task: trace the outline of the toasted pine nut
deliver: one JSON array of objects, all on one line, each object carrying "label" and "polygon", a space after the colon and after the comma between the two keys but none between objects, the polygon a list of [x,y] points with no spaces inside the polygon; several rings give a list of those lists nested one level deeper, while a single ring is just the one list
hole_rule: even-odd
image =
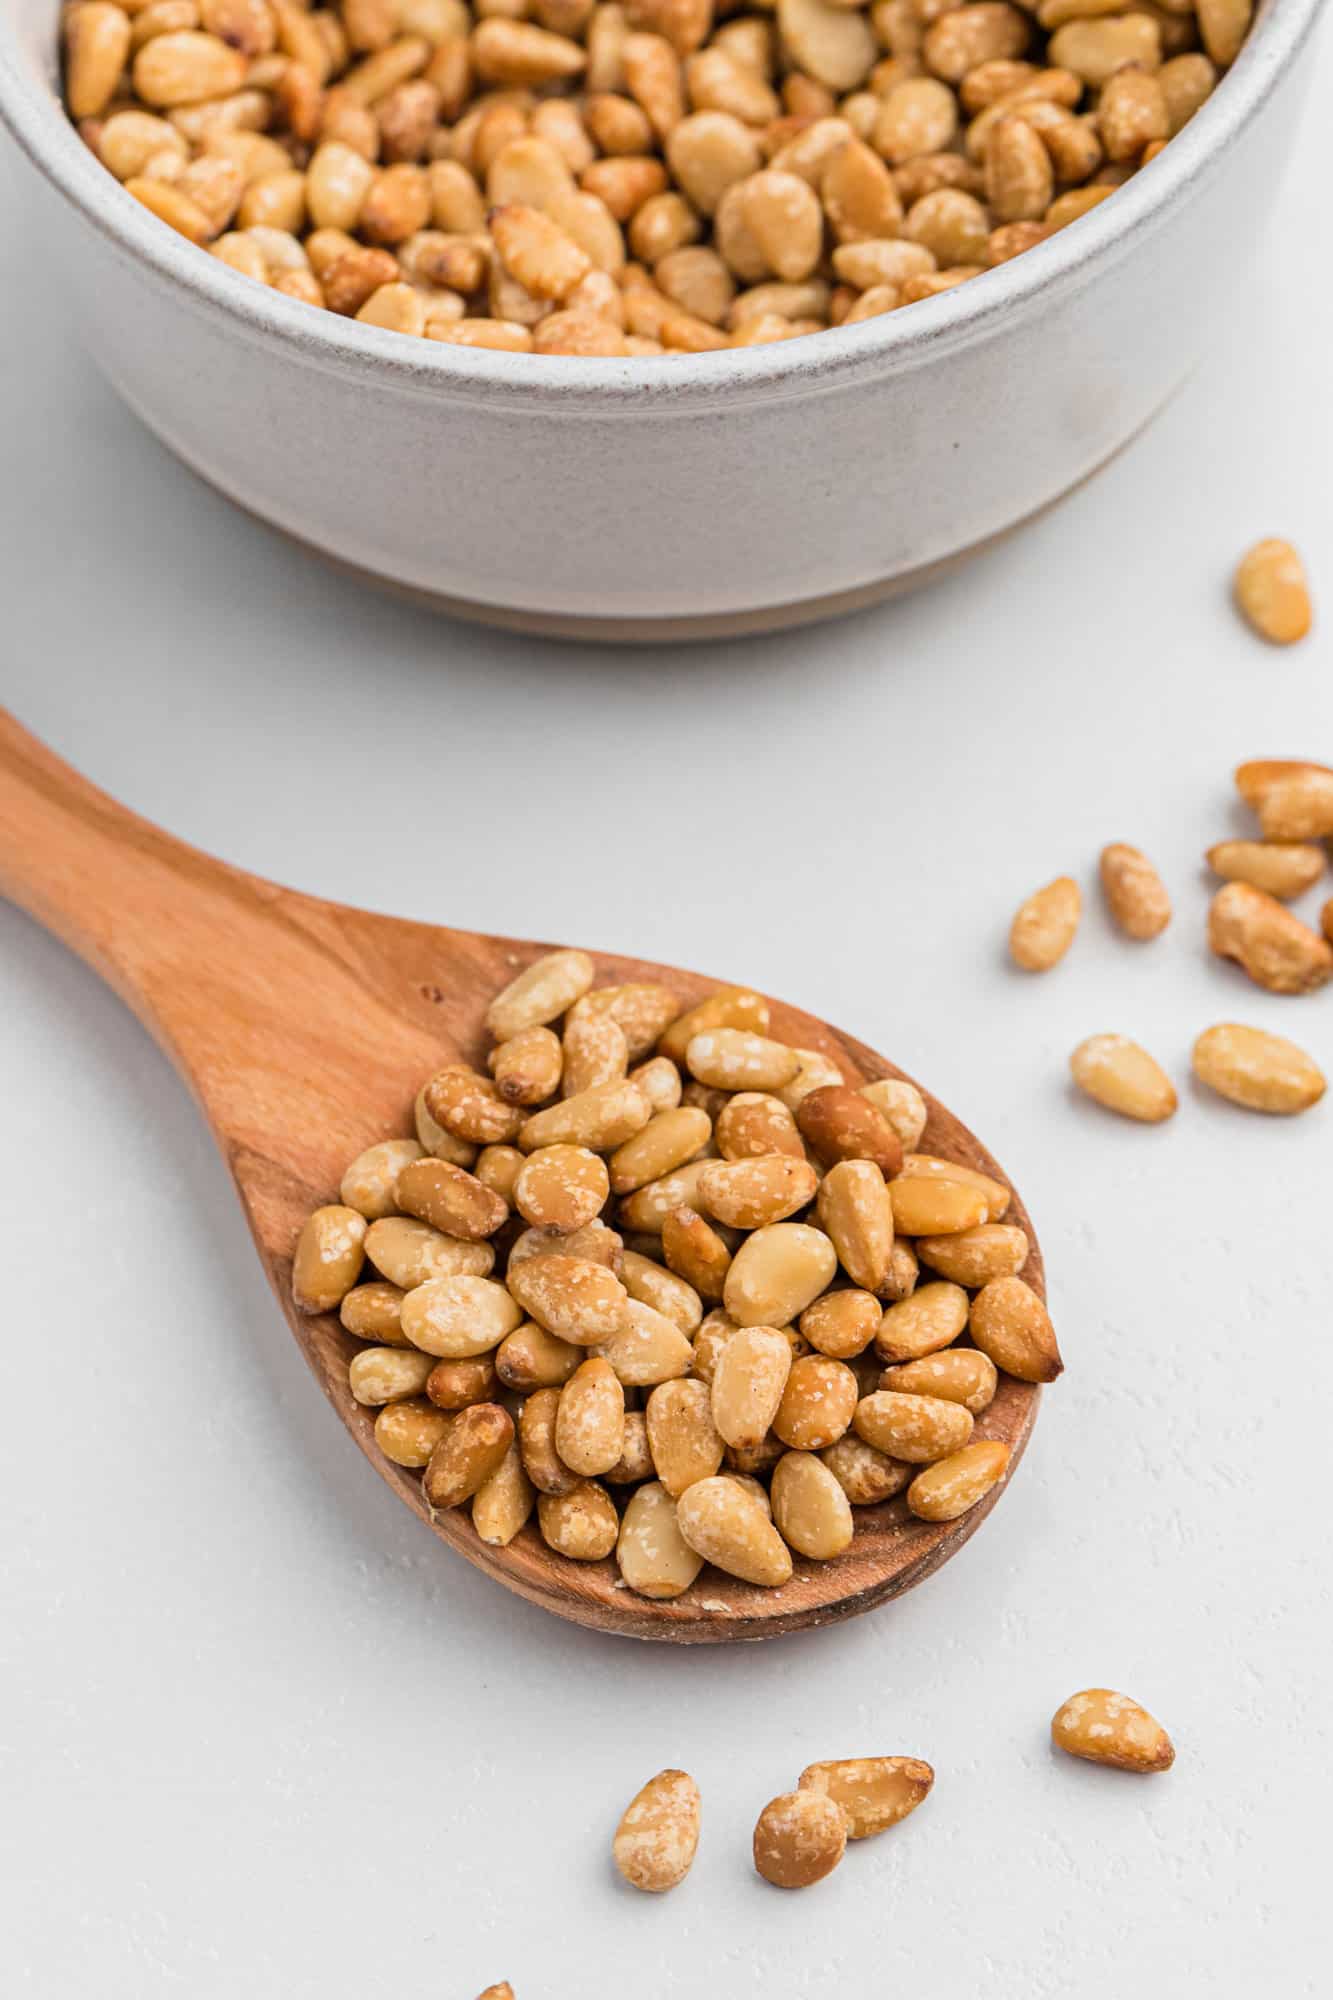
[{"label": "toasted pine nut", "polygon": [[993,1401],[997,1387],[997,1369],[989,1356],[977,1349],[956,1347],[886,1368],[880,1380],[880,1387],[890,1391],[934,1397],[961,1404],[974,1415],[980,1415]]},{"label": "toasted pine nut", "polygon": [[1204,1031],[1193,1045],[1192,1066],[1199,1079],[1225,1098],[1248,1109],[1272,1114],[1293,1115],[1309,1108],[1323,1097],[1327,1083],[1320,1069],[1304,1051],[1284,1037],[1240,1024],[1221,1024]]},{"label": "toasted pine nut", "polygon": [[89,0],[66,15],[66,99],[71,116],[77,119],[94,118],[103,112],[113,96],[131,46],[131,24],[125,11],[106,0]]},{"label": "toasted pine nut", "polygon": [[507,1143],[517,1136],[524,1123],[523,1110],[502,1100],[492,1081],[463,1065],[451,1065],[437,1073],[425,1087],[425,1107],[438,1124],[455,1136],[477,1144]]},{"label": "toasted pine nut", "polygon": [[1288,901],[1305,892],[1324,872],[1326,857],[1324,849],[1314,842],[1228,840],[1215,845],[1207,851],[1206,860],[1215,873],[1228,880],[1243,882],[1280,900]]},{"label": "toasted pine nut", "polygon": [[560,1387],[569,1380],[583,1359],[583,1349],[553,1335],[533,1321],[528,1321],[506,1336],[496,1351],[494,1360],[498,1378],[508,1386],[525,1392],[544,1387]]},{"label": "toasted pine nut", "polygon": [[293,1259],[292,1284],[293,1300],[303,1313],[317,1314],[335,1310],[357,1281],[364,1259],[367,1230],[365,1218],[349,1206],[330,1205],[315,1210],[303,1226]]},{"label": "toasted pine nut", "polygon": [[514,1190],[516,1206],[530,1225],[567,1232],[586,1225],[598,1215],[609,1195],[609,1179],[605,1163],[596,1152],[575,1145],[551,1145],[530,1153],[517,1177]]},{"label": "toasted pine nut", "polygon": [[548,1024],[571,1007],[591,987],[595,971],[591,959],[582,951],[564,950],[547,954],[529,965],[488,1005],[485,1024],[498,1041],[505,1041],[525,1028]]},{"label": "toasted pine nut", "polygon": [[861,12],[827,4],[825,0],[778,0],[778,23],[785,51],[798,69],[837,94],[856,90],[870,73],[879,51],[869,23]]},{"label": "toasted pine nut", "polygon": [[1104,1107],[1139,1122],[1160,1123],[1172,1117],[1179,1103],[1174,1086],[1152,1056],[1129,1038],[1116,1034],[1102,1034],[1089,1037],[1074,1050],[1070,1058],[1070,1069],[1077,1087]]},{"label": "toasted pine nut", "polygon": [[476,1148],[448,1131],[436,1120],[427,1107],[425,1099],[427,1086],[423,1086],[417,1095],[414,1106],[414,1123],[418,1139],[425,1152],[435,1157],[446,1159],[457,1166],[471,1167],[476,1155]]},{"label": "toasted pine nut", "polygon": [[783,1222],[760,1229],[747,1238],[733,1258],[724,1285],[723,1302],[730,1316],[744,1326],[786,1326],[830,1284],[837,1267],[837,1254],[826,1234],[807,1225]]},{"label": "toasted pine nut", "polygon": [[648,1387],[686,1375],[693,1360],[693,1347],[688,1335],[663,1314],[632,1298],[625,1306],[619,1329],[598,1346],[598,1352],[609,1362],[621,1383],[627,1387]]},{"label": "toasted pine nut", "polygon": [[522,21],[489,18],[480,22],[471,36],[471,47],[478,74],[487,82],[504,86],[539,86],[578,75],[586,68],[587,58],[583,49],[573,40]]},{"label": "toasted pine nut", "polygon": [[644,1128],[652,1115],[648,1101],[636,1085],[625,1079],[596,1085],[532,1115],[519,1127],[518,1142],[527,1153],[554,1144],[581,1146],[598,1152],[613,1151]]},{"label": "toasted pine nut", "polygon": [[886,1362],[911,1361],[950,1346],[968,1324],[969,1297],[960,1284],[936,1282],[918,1287],[909,1298],[887,1307],[874,1341],[878,1355]]},{"label": "toasted pine nut", "polygon": [[504,1285],[482,1277],[455,1275],[426,1281],[409,1291],[403,1302],[401,1313],[403,1331],[416,1347],[442,1358],[466,1358],[490,1351],[519,1324],[523,1314]]},{"label": "toasted pine nut", "polygon": [[691,1075],[709,1086],[725,1090],[776,1090],[794,1078],[801,1064],[795,1051],[783,1044],[743,1030],[725,1027],[693,1034],[687,1046],[685,1059]]},{"label": "toasted pine nut", "polygon": [[1195,8],[1202,38],[1209,57],[1223,67],[1229,66],[1235,59],[1249,30],[1254,11],[1254,0],[1196,0]]},{"label": "toasted pine nut", "polygon": [[781,1402],[792,1363],[791,1346],[784,1336],[771,1327],[753,1324],[739,1329],[720,1351],[713,1374],[711,1404],[714,1425],[726,1444],[740,1448],[755,1448],[765,1439]]},{"label": "toasted pine nut", "polygon": [[[764,1879],[781,1888],[792,1889],[807,1887],[829,1875],[842,1859],[847,1839],[847,1822],[843,1809],[834,1799],[812,1788],[780,1795],[763,1808],[756,1825],[753,1844],[755,1869]],[[860,21],[860,15],[834,14],[832,7],[824,9],[832,18]]]},{"label": "toasted pine nut", "polygon": [[1169,896],[1154,866],[1141,851],[1125,843],[1112,843],[1103,849],[1100,861],[1101,885],[1110,911],[1118,926],[1129,936],[1143,941],[1160,935],[1170,922],[1171,910]]},{"label": "toasted pine nut", "polygon": [[142,101],[155,108],[175,108],[215,100],[240,89],[246,80],[247,58],[213,35],[192,30],[156,36],[139,49],[132,66],[134,88]]},{"label": "toasted pine nut", "polygon": [[512,1208],[516,1180],[527,1157],[513,1146],[491,1145],[481,1149],[475,1161],[475,1178]]},{"label": "toasted pine nut", "polygon": [[708,1385],[698,1380],[674,1380],[654,1388],[648,1400],[646,1415],[648,1439],[656,1472],[667,1492],[675,1499],[698,1480],[716,1475],[721,1465],[724,1443],[714,1424]]},{"label": "toasted pine nut", "polygon": [[446,1161],[433,1158],[416,1158],[402,1167],[395,1184],[398,1207],[450,1237],[479,1241],[494,1234],[506,1220],[509,1212],[503,1199],[471,1173]]},{"label": "toasted pine nut", "polygon": [[819,1089],[843,1087],[844,1079],[840,1070],[823,1052],[797,1048],[796,1053],[801,1064],[794,1079],[777,1093],[785,1105],[795,1114],[805,1099]]},{"label": "toasted pine nut", "polygon": [[821,1454],[823,1461],[838,1481],[852,1505],[878,1505],[899,1493],[912,1479],[914,1468],[910,1465],[887,1456],[855,1434],[849,1433]]},{"label": "toasted pine nut", "polygon": [[678,1597],[695,1581],[704,1561],[681,1537],[676,1516],[676,1503],[664,1485],[652,1482],[638,1487],[631,1496],[621,1522],[616,1552],[618,1564],[625,1583],[639,1595],[659,1600]]},{"label": "toasted pine nut", "polygon": [[1078,885],[1071,877],[1063,876],[1056,879],[1027,899],[1015,914],[1009,934],[1010,954],[1015,964],[1027,971],[1046,971],[1059,963],[1074,940],[1081,914],[1081,895]]},{"label": "toasted pine nut", "polygon": [[894,1245],[894,1212],[890,1193],[879,1166],[869,1159],[842,1159],[830,1168],[818,1190],[817,1214],[853,1284],[873,1293],[879,1289],[887,1274]]},{"label": "toasted pine nut", "polygon": [[895,1132],[873,1102],[844,1084],[822,1085],[802,1097],[795,1111],[800,1132],[819,1158],[831,1167],[843,1160],[872,1161],[885,1176],[898,1173],[904,1150]]},{"label": "toasted pine nut", "polygon": [[495,1404],[475,1404],[452,1416],[425,1469],[423,1491],[430,1507],[442,1510],[463,1504],[498,1471],[507,1454],[514,1437],[514,1424],[507,1411]]},{"label": "toasted pine nut", "polygon": [[557,1495],[541,1492],[538,1498],[538,1521],[543,1540],[556,1552],[576,1561],[598,1561],[609,1555],[616,1545],[620,1525],[614,1504],[602,1486],[594,1481],[580,1480],[566,1493]]},{"label": "toasted pine nut", "polygon": [[773,1469],[770,1491],[774,1522],[790,1548],[812,1560],[829,1560],[844,1552],[852,1542],[854,1530],[850,1504],[836,1477],[818,1457],[805,1450],[789,1450]]},{"label": "toasted pine nut", "polygon": [[914,1150],[920,1143],[928,1118],[925,1102],[915,1086],[903,1079],[884,1078],[862,1086],[860,1092],[880,1113],[897,1136],[905,1153]]},{"label": "toasted pine nut", "polygon": [[538,1492],[559,1495],[570,1493],[579,1483],[579,1478],[560,1460],[555,1443],[555,1428],[561,1391],[554,1387],[539,1389],[526,1398],[519,1413],[519,1442],[524,1471]]},{"label": "toasted pine nut", "polygon": [[662,1255],[669,1269],[692,1287],[704,1299],[717,1299],[723,1295],[732,1255],[725,1239],[691,1206],[681,1206],[669,1213],[662,1222]]},{"label": "toasted pine nut", "polygon": [[391,1402],[380,1410],[374,1425],[375,1441],[380,1451],[395,1464],[413,1469],[424,1469],[454,1419],[424,1398]]},{"label": "toasted pine nut", "polygon": [[496,1401],[500,1382],[492,1354],[475,1357],[435,1361],[426,1382],[426,1394],[437,1407],[449,1411],[461,1410],[475,1404]]},{"label": "toasted pine nut", "polygon": [[628,1409],[625,1414],[622,1452],[616,1464],[603,1476],[607,1485],[634,1486],[653,1479],[654,1467],[647,1437],[646,1420],[642,1410]]},{"label": "toasted pine nut", "polygon": [[806,1162],[781,1153],[735,1161],[708,1162],[698,1181],[698,1195],[707,1211],[727,1226],[751,1230],[779,1221],[810,1204],[819,1183],[814,1169]]},{"label": "toasted pine nut", "polygon": [[933,1767],[919,1759],[898,1756],[836,1760],[811,1764],[799,1775],[798,1788],[830,1797],[845,1815],[848,1839],[858,1840],[873,1836],[901,1822],[923,1802],[934,1783]]},{"label": "toasted pine nut", "polygon": [[901,1172],[897,1178],[900,1183],[914,1179],[949,1180],[980,1190],[986,1196],[987,1212],[981,1221],[999,1222],[1008,1211],[1011,1199],[1010,1191],[1005,1184],[973,1168],[931,1154],[909,1153],[904,1158]]},{"label": "toasted pine nut", "polygon": [[660,1772],[640,1789],[621,1817],[613,1842],[613,1855],[618,1871],[631,1886],[650,1893],[663,1893],[680,1884],[693,1863],[699,1837],[700,1799],[697,1785],[684,1771],[670,1769]]},{"label": "toasted pine nut", "polygon": [[658,1113],[613,1153],[610,1162],[611,1186],[617,1194],[626,1194],[655,1182],[696,1157],[708,1143],[712,1124],[706,1113],[694,1107],[682,1106]]},{"label": "toasted pine nut", "polygon": [[1050,63],[1072,71],[1092,88],[1101,89],[1116,71],[1135,63],[1152,72],[1161,64],[1161,30],[1156,18],[1143,13],[1130,12],[1116,18],[1095,20],[1077,19],[1067,22],[1052,35],[1047,50]]},{"label": "toasted pine nut", "polygon": [[1241,772],[1268,770],[1272,774],[1258,785],[1254,801],[1265,840],[1315,840],[1333,835],[1333,771],[1322,765],[1306,763],[1241,766]]},{"label": "toasted pine nut", "polygon": [[607,1014],[620,1026],[626,1038],[629,1060],[635,1062],[647,1056],[682,1011],[679,997],[665,986],[649,982],[637,982],[593,990],[577,1003],[571,1012],[571,1021],[582,1016]]},{"label": "toasted pine nut", "polygon": [[1175,1752],[1167,1733],[1155,1719],[1129,1697],[1107,1689],[1088,1689],[1069,1698],[1056,1713],[1050,1726],[1054,1745],[1072,1755],[1137,1773],[1150,1773],[1167,1769],[1174,1761]]},{"label": "toasted pine nut", "polygon": [[689,1043],[698,1034],[725,1028],[762,1036],[770,1024],[768,1003],[757,993],[747,988],[731,987],[720,989],[673,1020],[661,1034],[659,1051],[684,1067]]},{"label": "toasted pine nut", "polygon": [[798,1452],[818,1452],[833,1444],[849,1429],[858,1399],[858,1384],[852,1370],[837,1360],[816,1354],[796,1358],[791,1365],[780,1403],[770,1422],[773,1431],[783,1443]]},{"label": "toasted pine nut", "polygon": [[919,1518],[930,1521],[952,1521],[972,1509],[1003,1477],[1010,1455],[1008,1446],[1001,1442],[987,1440],[974,1443],[936,1462],[914,1478],[906,1492],[909,1510]]},{"label": "toasted pine nut", "polygon": [[608,1360],[592,1356],[583,1362],[562,1388],[555,1424],[555,1447],[563,1462],[582,1477],[600,1477],[618,1463],[623,1447],[625,1411],[623,1390]]},{"label": "toasted pine nut", "polygon": [[647,1234],[659,1234],[668,1215],[683,1206],[692,1206],[698,1197],[698,1182],[708,1162],[701,1158],[673,1170],[669,1173],[636,1189],[620,1203],[619,1213],[623,1226]]},{"label": "toasted pine nut", "polygon": [[398,1213],[395,1192],[398,1176],[402,1169],[422,1157],[422,1148],[416,1141],[396,1140],[373,1145],[357,1157],[344,1174],[340,1189],[341,1200],[347,1206],[355,1209],[370,1222]]},{"label": "toasted pine nut", "polygon": [[344,1327],[359,1338],[374,1340],[378,1343],[404,1347],[410,1345],[401,1329],[401,1304],[404,1293],[396,1286],[388,1283],[370,1282],[357,1285],[344,1296],[339,1309],[340,1320]]},{"label": "toasted pine nut", "polygon": [[767,1093],[744,1091],[727,1098],[717,1119],[715,1135],[719,1151],[725,1160],[732,1161],[781,1154],[804,1160],[805,1150],[791,1113],[778,1097]]},{"label": "toasted pine nut", "polygon": [[1030,1247],[1026,1233],[1017,1226],[987,1223],[949,1235],[918,1238],[915,1245],[917,1255],[930,1269],[960,1285],[976,1289],[994,1277],[1019,1274],[1027,1263]]},{"label": "toasted pine nut", "polygon": [[176,185],[147,176],[128,179],[125,184],[126,192],[168,226],[197,245],[205,245],[216,232],[211,220],[203,208]]},{"label": "toasted pine nut", "polygon": [[679,1071],[666,1057],[655,1057],[635,1067],[630,1073],[631,1081],[635,1082],[648,1099],[654,1115],[678,1107],[682,1100],[682,1083]]},{"label": "toasted pine nut", "polygon": [[488,1243],[460,1239],[443,1233],[418,1220],[402,1217],[386,1217],[371,1224],[366,1234],[365,1251],[372,1264],[393,1284],[407,1291],[429,1280],[454,1275],[485,1277],[494,1266],[494,1251]]},{"label": "toasted pine nut", "polygon": [[1273,644],[1289,645],[1308,635],[1313,619],[1309,589],[1301,558],[1290,542],[1267,538],[1250,549],[1237,567],[1234,586],[1237,605],[1255,632]]},{"label": "toasted pine nut", "polygon": [[793,1570],[790,1552],[774,1525],[743,1487],[723,1474],[695,1481],[676,1501],[676,1518],[681,1537],[698,1555],[729,1574],[756,1585],[775,1588],[789,1581]]},{"label": "toasted pine nut", "polygon": [[564,1073],[560,1094],[566,1099],[578,1096],[595,1087],[624,1079],[628,1068],[629,1054],[627,1038],[618,1021],[607,1011],[580,1013],[576,1007],[566,1022],[563,1041]]},{"label": "toasted pine nut", "polygon": [[527,1107],[539,1104],[555,1094],[561,1083],[564,1057],[560,1039],[546,1026],[533,1026],[498,1044],[488,1060],[499,1094],[506,1102]]},{"label": "toasted pine nut", "polygon": [[1052,1382],[1064,1368],[1050,1318],[1040,1298],[1021,1278],[1010,1276],[990,1280],[972,1300],[969,1327],[974,1345],[1001,1369],[1019,1379],[1032,1382]]},{"label": "toasted pine nut", "polygon": [[507,1547],[530,1518],[536,1499],[536,1493],[524,1469],[518,1444],[515,1440],[509,1446],[499,1466],[478,1488],[473,1497],[471,1519],[480,1540],[491,1546]]},{"label": "toasted pine nut", "polygon": [[800,1316],[800,1332],[819,1353],[841,1361],[866,1351],[879,1328],[883,1312],[878,1299],[867,1290],[829,1291],[809,1305]]},{"label": "toasted pine nut", "polygon": [[1230,882],[1213,899],[1209,919],[1209,945],[1217,955],[1235,960],[1253,981],[1276,993],[1291,994],[1313,991],[1333,976],[1333,949],[1311,929],[1271,897],[1243,882]]},{"label": "toasted pine nut", "polygon": [[859,1401],[853,1419],[857,1434],[886,1455],[914,1464],[929,1464],[968,1444],[974,1423],[971,1414],[964,1406],[939,1399],[893,1391],[876,1391]]},{"label": "toasted pine nut", "polygon": [[595,1263],[566,1255],[546,1254],[525,1260],[515,1269],[511,1261],[507,1282],[512,1296],[522,1308],[546,1330],[583,1347],[610,1338],[620,1330],[629,1300],[624,1288],[612,1272]]},{"label": "toasted pine nut", "polygon": [[650,1307],[688,1336],[692,1336],[699,1326],[703,1316],[702,1301],[693,1288],[678,1276],[642,1254],[626,1251],[622,1258],[621,1279],[631,1299]]},{"label": "toasted pine nut", "polygon": [[364,1405],[377,1406],[422,1394],[434,1364],[432,1357],[403,1346],[366,1347],[353,1357],[349,1367],[349,1386],[354,1399]]},{"label": "toasted pine nut", "polygon": [[509,1264],[511,1269],[527,1259],[552,1254],[575,1258],[601,1265],[619,1277],[623,1251],[622,1238],[598,1219],[572,1232],[532,1228],[523,1232],[510,1249]]},{"label": "toasted pine nut", "polygon": [[984,1188],[946,1173],[935,1175],[910,1175],[904,1172],[889,1184],[895,1227],[908,1236],[942,1236],[972,1229],[988,1220],[991,1213],[990,1200]]}]

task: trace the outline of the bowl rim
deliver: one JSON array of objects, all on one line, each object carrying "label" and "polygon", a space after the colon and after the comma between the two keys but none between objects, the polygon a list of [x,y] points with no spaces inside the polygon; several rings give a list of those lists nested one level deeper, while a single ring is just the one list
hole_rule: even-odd
[{"label": "bowl rim", "polygon": [[186,294],[228,322],[233,333],[257,345],[280,344],[300,363],[446,399],[610,413],[631,403],[640,414],[675,414],[715,404],[813,395],[929,363],[990,333],[997,322],[1048,309],[1163,224],[1225,156],[1262,110],[1295,61],[1320,15],[1322,0],[1265,0],[1239,57],[1204,106],[1154,161],[1083,218],[1016,258],[913,308],[784,342],[675,359],[520,356],[400,335],[305,305],[254,281],[192,245],[130,197],[82,141],[52,84],[35,85],[9,21],[0,24],[0,120],[41,175],[122,257],[137,264],[158,288]]}]

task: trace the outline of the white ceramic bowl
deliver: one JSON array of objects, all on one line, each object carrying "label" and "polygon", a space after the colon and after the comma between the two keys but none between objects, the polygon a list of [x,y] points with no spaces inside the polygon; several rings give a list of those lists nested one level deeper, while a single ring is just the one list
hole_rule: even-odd
[{"label": "white ceramic bowl", "polygon": [[1247,278],[1247,255],[1275,195],[1308,66],[1300,60],[1321,0],[1268,0],[1240,60],[1183,134],[1112,199],[1047,243],[939,298],[859,325],[765,347],[658,362],[504,356],[407,338],[313,310],[250,281],[185,242],[124,193],[67,124],[56,89],[55,0],[0,0],[0,113],[29,161],[38,232],[53,248],[101,367],[142,419],[199,474],[254,514],[342,563],[475,616],[568,636],[655,637],[766,629],[854,607],[928,576],[1051,505],[1128,442],[1178,387]]}]

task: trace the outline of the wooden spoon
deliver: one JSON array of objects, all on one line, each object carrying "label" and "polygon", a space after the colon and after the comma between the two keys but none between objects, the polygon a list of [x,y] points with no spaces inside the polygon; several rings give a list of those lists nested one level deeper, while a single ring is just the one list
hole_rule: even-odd
[{"label": "wooden spoon", "polygon": [[[303,1353],[346,1428],[381,1476],[439,1538],[506,1587],[574,1623],[634,1637],[689,1642],[754,1639],[832,1622],[876,1606],[931,1574],[976,1531],[1002,1487],[955,1523],[928,1525],[909,1516],[901,1499],[857,1513],[856,1539],[846,1556],[824,1565],[797,1560],[792,1581],[774,1592],[742,1584],[710,1569],[678,1600],[652,1603],[622,1587],[613,1558],[588,1566],[554,1555],[531,1524],[503,1551],[480,1542],[465,1509],[430,1516],[418,1477],[384,1459],[373,1442],[373,1414],[350,1397],[347,1362],[360,1346],[332,1315],[309,1319],[291,1304],[291,1255],[310,1209],[334,1199],[345,1165],[371,1142],[412,1131],[411,1105],[421,1082],[450,1059],[483,1063],[485,1005],[522,965],[551,947],[397,920],[309,897],[234,869],[175,840],[97,791],[0,710],[0,889],[76,952],[117,991],[167,1052],[196,1095],[233,1177],[265,1271]],[[774,1030],[781,1039],[830,1054],[852,1083],[904,1074],[868,1048],[794,1007],[773,1003]],[[1011,1474],[1035,1422],[1039,1390],[1005,1376],[976,1433],[1009,1444]],[[983,1145],[924,1090],[930,1116],[922,1148],[1004,1177]],[[660,979],[692,1003],[719,982],[635,959],[594,952],[598,983]],[[1018,1196],[1011,1217],[1027,1229],[1033,1246],[1024,1277],[1042,1291],[1042,1257]]]}]

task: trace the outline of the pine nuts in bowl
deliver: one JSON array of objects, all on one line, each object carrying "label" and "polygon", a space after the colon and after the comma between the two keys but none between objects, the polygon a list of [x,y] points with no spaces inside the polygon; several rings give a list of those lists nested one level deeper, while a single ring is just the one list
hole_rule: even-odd
[{"label": "pine nuts in bowl", "polygon": [[669,975],[599,983],[590,956],[566,949],[527,960],[487,1008],[485,1038],[426,1077],[404,1122],[349,1161],[293,1246],[292,1299],[342,1351],[350,1405],[370,1455],[454,1545],[504,1583],[573,1619],[642,1636],[690,1641],[767,1636],[867,1609],[927,1574],[964,1541],[994,1504],[1028,1437],[1039,1391],[1063,1365],[1043,1300],[1041,1259],[1017,1195],[974,1139],[934,1102],[855,1044],[749,990]]},{"label": "pine nuts in bowl", "polygon": [[[240,504],[347,565],[479,615],[552,632],[643,635],[757,629],[853,607],[928,575],[1043,509],[1117,451],[1172,393],[1240,284],[1291,127],[1316,0],[1212,0],[1139,12],[1034,0],[876,0],[867,8],[797,0],[749,13],[655,0],[542,0],[500,11],[455,0],[351,0],[307,11],[280,0],[174,0],[168,11],[86,0],[66,11],[65,88],[82,137],[59,103],[56,12],[6,0],[0,35],[0,111],[35,168],[35,205],[108,375],[174,450]],[[818,533],[804,483],[776,476],[793,462],[820,467]]]}]

